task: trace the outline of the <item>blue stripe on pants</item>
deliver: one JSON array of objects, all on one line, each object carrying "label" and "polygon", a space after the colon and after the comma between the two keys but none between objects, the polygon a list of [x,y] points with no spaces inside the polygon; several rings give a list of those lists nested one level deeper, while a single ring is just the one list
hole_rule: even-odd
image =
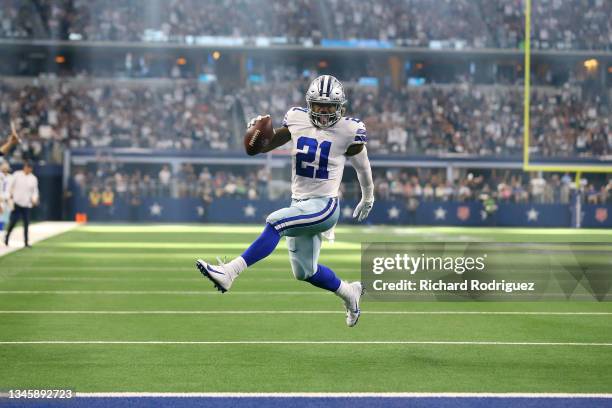
[{"label": "blue stripe on pants", "polygon": [[[331,202],[335,203],[333,207],[325,217],[319,220],[314,221],[305,223],[301,223],[283,227],[278,230],[280,232],[286,230],[290,228],[302,227],[306,227],[322,223],[324,222],[332,216],[336,210],[337,206],[337,200],[332,199],[328,204],[326,208],[327,210],[329,207],[329,205]],[[312,217],[308,217],[309,219],[314,218]]]},{"label": "blue stripe on pants", "polygon": [[323,214],[327,210],[328,210],[332,203],[334,199],[332,197],[328,202],[325,208],[319,212],[314,214],[309,214],[290,217],[282,219],[273,223],[272,225],[275,226],[287,222],[300,219],[304,219],[318,216]]}]

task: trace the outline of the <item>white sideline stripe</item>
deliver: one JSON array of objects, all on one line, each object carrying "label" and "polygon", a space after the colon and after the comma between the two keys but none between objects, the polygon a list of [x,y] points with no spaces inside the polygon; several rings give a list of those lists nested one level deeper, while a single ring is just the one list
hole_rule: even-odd
[{"label": "white sideline stripe", "polygon": [[[285,314],[345,314],[345,312],[337,310],[228,310],[115,310],[0,310],[0,314],[77,314],[120,315],[212,315],[220,315],[227,314],[232,315]],[[526,315],[559,316],[612,316],[612,312],[549,312],[527,311],[523,312],[519,311],[362,311],[362,314],[371,315],[497,315],[522,316]]]},{"label": "white sideline stripe", "polygon": [[382,397],[393,398],[576,398],[580,399],[603,398],[612,398],[612,394],[606,393],[595,393],[591,394],[585,393],[484,393],[435,393],[421,392],[417,393],[407,392],[384,392],[380,393],[370,392],[343,393],[333,392],[300,392],[278,393],[237,393],[193,392],[185,393],[171,392],[167,393],[151,392],[97,392],[89,393],[77,392],[75,396],[83,398],[145,398],[149,397],[160,398],[279,398],[378,398]]},{"label": "white sideline stripe", "polygon": [[[414,393],[410,392],[357,392],[353,393],[329,392],[299,392],[277,393],[243,393],[221,392],[188,392],[184,393],[178,392],[77,392],[75,397],[84,398],[382,398],[498,398],[574,398],[579,399],[612,398],[612,394],[608,393],[494,393],[488,392],[476,393],[472,392],[460,393],[444,392],[440,393],[418,392]],[[0,393],[0,397],[8,398],[9,393]]]},{"label": "white sideline stripe", "polygon": [[152,340],[148,341],[94,340],[28,340],[24,341],[0,341],[0,345],[471,345],[494,346],[567,346],[612,347],[612,343],[582,342],[511,342],[489,341],[408,341],[400,340],[362,341],[322,340],[318,341],[314,340],[299,340],[295,341],[281,340],[254,340],[200,341],[170,341]]},{"label": "white sideline stripe", "polygon": [[[40,222],[32,224],[29,228],[29,243],[33,245],[41,241],[45,240],[54,236],[59,235],[76,228],[78,224],[74,222]],[[0,245],[0,257],[22,249],[24,245],[23,236],[23,227],[20,226],[15,228],[11,235],[10,246],[8,247],[4,246],[4,244]],[[0,234],[3,238],[5,234]]]}]

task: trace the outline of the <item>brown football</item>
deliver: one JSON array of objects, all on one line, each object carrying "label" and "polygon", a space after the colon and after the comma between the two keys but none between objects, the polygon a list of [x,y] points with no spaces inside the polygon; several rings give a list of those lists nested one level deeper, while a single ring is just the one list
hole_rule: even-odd
[{"label": "brown football", "polygon": [[274,134],[271,116],[267,115],[256,121],[254,125],[248,128],[244,137],[244,142],[246,153],[251,156],[260,153],[264,147],[268,144],[274,135]]}]

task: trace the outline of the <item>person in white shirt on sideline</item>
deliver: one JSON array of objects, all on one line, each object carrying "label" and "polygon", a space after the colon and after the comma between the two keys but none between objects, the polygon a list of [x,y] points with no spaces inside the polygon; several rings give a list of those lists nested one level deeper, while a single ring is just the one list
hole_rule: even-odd
[{"label": "person in white shirt on sideline", "polygon": [[22,219],[24,226],[24,239],[25,247],[29,248],[28,232],[30,215],[30,211],[32,207],[38,205],[39,199],[38,181],[36,177],[32,172],[32,164],[28,162],[24,162],[23,169],[14,173],[12,182],[10,188],[10,194],[14,204],[14,208],[11,214],[8,228],[5,237],[4,242],[8,247],[9,237],[19,218]]},{"label": "person in white shirt on sideline", "polygon": [[8,225],[9,216],[11,211],[12,204],[10,200],[9,189],[12,180],[12,176],[10,173],[10,167],[8,162],[4,161],[0,166],[0,231],[3,230],[5,225]]}]

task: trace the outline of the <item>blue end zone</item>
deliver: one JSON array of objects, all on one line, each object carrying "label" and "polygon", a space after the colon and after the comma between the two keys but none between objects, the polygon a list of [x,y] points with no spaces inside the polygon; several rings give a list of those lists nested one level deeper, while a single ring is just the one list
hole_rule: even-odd
[{"label": "blue end zone", "polygon": [[93,398],[76,398],[69,400],[0,400],[0,407],[15,408],[22,407],[39,408],[137,408],[160,407],[187,408],[203,407],[210,408],[256,408],[260,407],[283,408],[289,407],[294,408],[363,408],[367,407],[380,408],[403,408],[407,406],[418,408],[431,408],[435,407],[450,408],[485,408],[490,407],[513,408],[591,408],[612,407],[612,398],[582,398],[513,397],[509,398],[501,397],[320,397],[165,397],[117,397],[113,398],[95,397]]}]

